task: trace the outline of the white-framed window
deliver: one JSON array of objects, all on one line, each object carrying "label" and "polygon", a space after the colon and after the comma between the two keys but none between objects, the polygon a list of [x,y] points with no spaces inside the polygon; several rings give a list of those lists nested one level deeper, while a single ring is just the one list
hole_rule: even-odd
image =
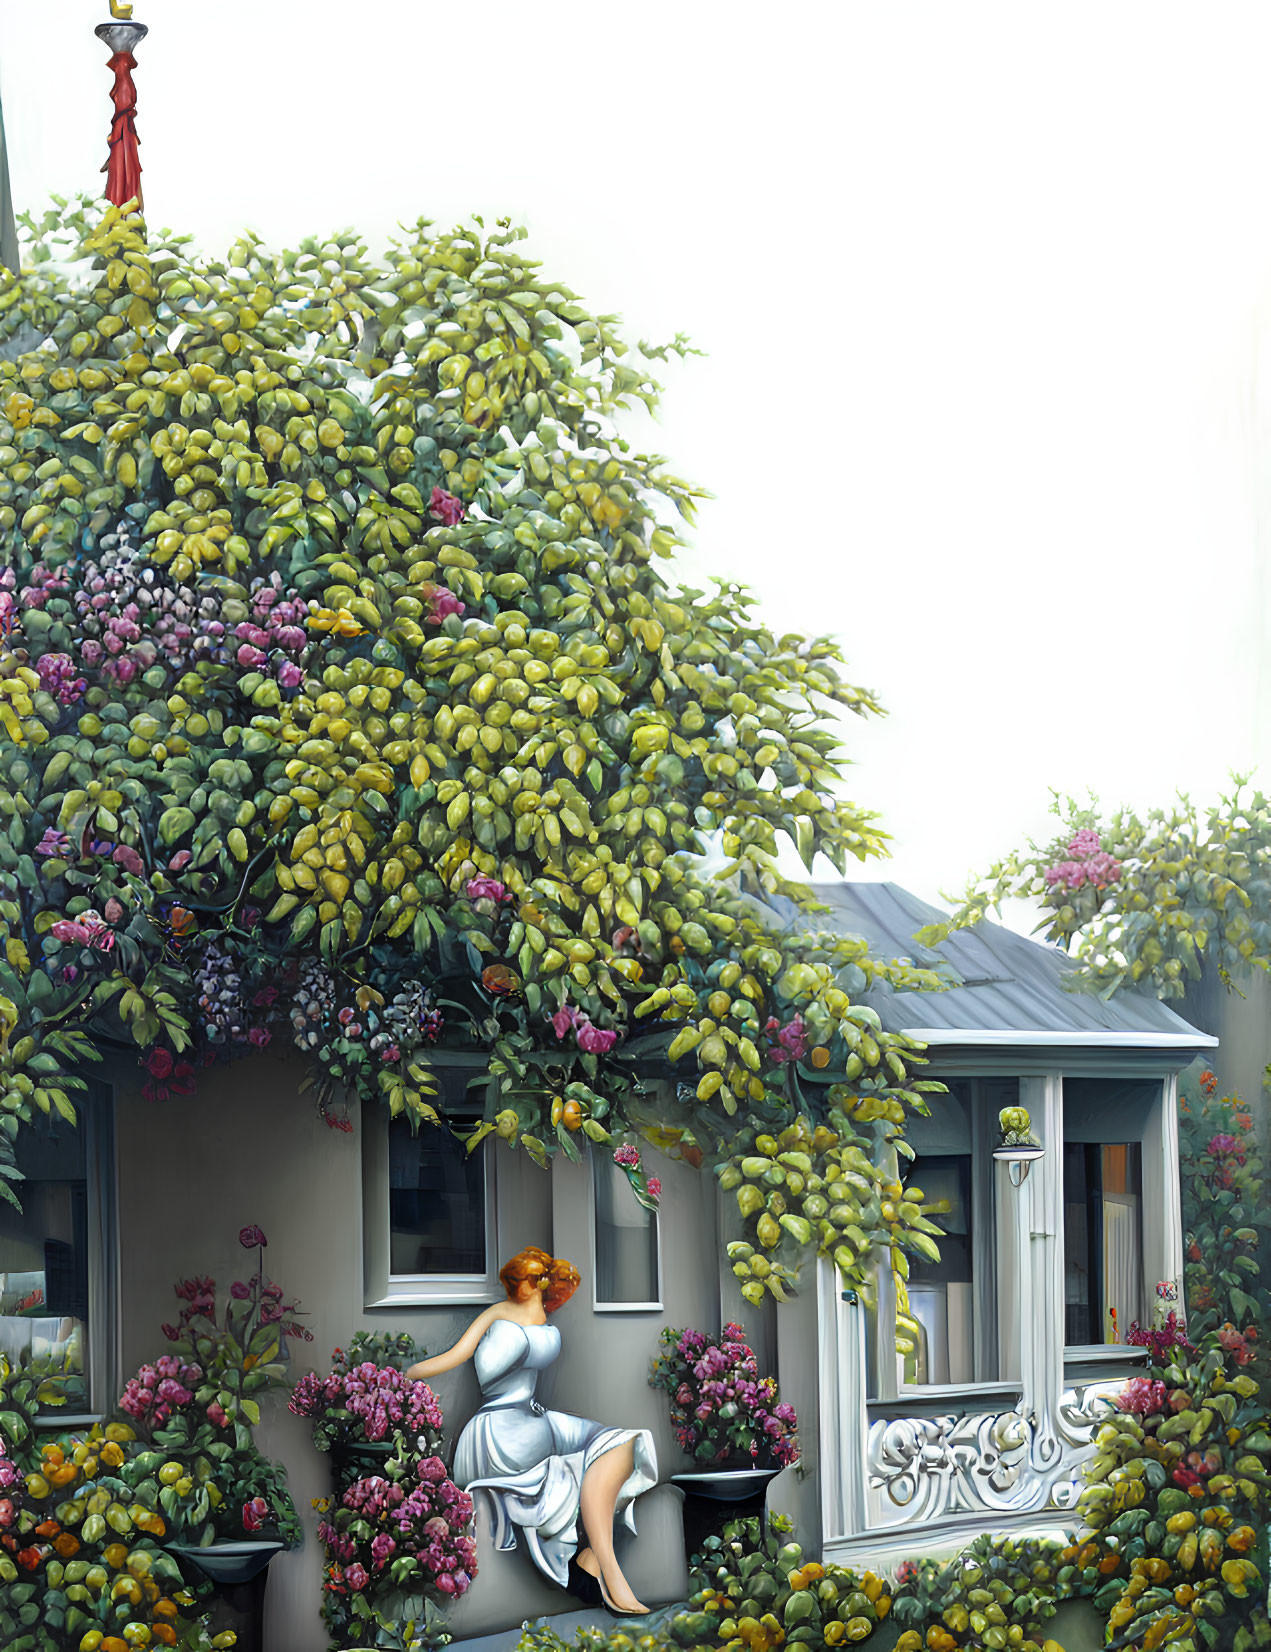
[{"label": "white-framed window", "polygon": [[15,1184],[22,1210],[0,1202],[0,1351],[12,1365],[28,1370],[39,1379],[40,1412],[59,1427],[96,1419],[113,1408],[118,1390],[115,1188],[111,1092],[95,1081],[77,1103],[78,1123],[73,1126],[56,1116],[21,1129],[14,1145],[16,1164],[25,1179]]},{"label": "white-framed window", "polygon": [[1063,1168],[1065,1344],[1068,1351],[1124,1344],[1131,1324],[1151,1319],[1147,1301],[1144,1184],[1144,1150],[1153,1139],[1154,1121],[1162,1103],[1162,1086],[1158,1080],[1065,1077],[1063,1083]]},{"label": "white-framed window", "polygon": [[364,1287],[366,1307],[491,1302],[501,1297],[494,1138],[490,1137],[469,1154],[462,1137],[482,1119],[487,1081],[484,1058],[453,1054],[436,1064],[437,1108],[449,1123],[413,1127],[408,1119],[391,1117],[379,1099],[367,1099],[361,1113]]},{"label": "white-framed window", "polygon": [[596,1312],[653,1312],[662,1310],[662,1248],[658,1213],[639,1203],[623,1170],[606,1152],[589,1154],[592,1251],[593,1306]]},{"label": "white-framed window", "polygon": [[992,1158],[998,1111],[1019,1102],[1019,1079],[1012,1077],[949,1077],[932,1074],[946,1084],[946,1092],[929,1094],[930,1117],[914,1116],[907,1120],[905,1134],[915,1158],[897,1157],[898,1171],[909,1186],[921,1188],[925,1204],[943,1204],[945,1209],[931,1217],[943,1230],[938,1263],[909,1254],[907,1291],[910,1313],[920,1328],[911,1354],[895,1353],[896,1296],[888,1267],[880,1264],[873,1289],[864,1300],[868,1397],[886,1402],[903,1395],[995,1387],[1003,1380],[1010,1362],[1001,1358],[998,1306],[1000,1229],[998,1180]]}]

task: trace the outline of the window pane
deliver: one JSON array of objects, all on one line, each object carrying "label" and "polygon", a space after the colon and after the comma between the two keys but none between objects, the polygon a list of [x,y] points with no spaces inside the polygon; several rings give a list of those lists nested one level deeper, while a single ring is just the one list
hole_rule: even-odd
[{"label": "window pane", "polygon": [[421,1124],[416,1134],[405,1119],[393,1119],[389,1129],[390,1275],[432,1274],[484,1276],[487,1272],[485,1154],[480,1148],[470,1154],[449,1127]]},{"label": "window pane", "polygon": [[1131,1322],[1143,1319],[1142,1281],[1141,1143],[1137,1142],[1068,1141],[1064,1148],[1065,1338],[1069,1346],[1124,1342]]},{"label": "window pane", "polygon": [[86,1337],[88,1320],[87,1185],[84,1138],[81,1131],[59,1122],[22,1130],[15,1145],[16,1162],[28,1179],[18,1185],[23,1211],[0,1203],[0,1351],[15,1363],[31,1370],[49,1384],[42,1394],[49,1407],[64,1405],[78,1411],[88,1410]]},{"label": "window pane", "polygon": [[947,1080],[948,1094],[930,1096],[931,1116],[911,1119],[905,1132],[916,1154],[908,1180],[922,1189],[925,1203],[943,1204],[944,1211],[932,1217],[943,1230],[938,1263],[910,1255],[908,1293],[911,1314],[921,1328],[914,1353],[905,1359],[903,1381],[913,1384],[968,1384],[997,1378],[994,1298],[996,1273],[989,1114],[1019,1099],[1016,1080]]},{"label": "window pane", "polygon": [[594,1174],[596,1237],[596,1302],[643,1304],[658,1302],[658,1241],[656,1215],[638,1202],[623,1170],[607,1157],[593,1157]]}]

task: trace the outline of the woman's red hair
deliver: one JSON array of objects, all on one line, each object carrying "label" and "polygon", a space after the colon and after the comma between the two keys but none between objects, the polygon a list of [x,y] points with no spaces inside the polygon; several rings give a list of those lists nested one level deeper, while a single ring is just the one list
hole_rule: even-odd
[{"label": "woman's red hair", "polygon": [[509,1298],[513,1298],[522,1282],[529,1281],[542,1290],[544,1311],[550,1314],[565,1303],[581,1283],[581,1276],[573,1264],[564,1259],[554,1258],[540,1247],[529,1246],[505,1263],[498,1274]]}]

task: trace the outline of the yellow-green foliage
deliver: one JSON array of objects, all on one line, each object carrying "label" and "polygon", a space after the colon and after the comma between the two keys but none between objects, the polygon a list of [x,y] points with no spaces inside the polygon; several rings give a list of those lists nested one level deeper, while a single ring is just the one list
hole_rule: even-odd
[{"label": "yellow-green foliage", "polygon": [[[752,895],[807,895],[777,870],[779,840],[840,866],[883,848],[872,816],[839,796],[844,759],[827,710],[876,711],[872,696],[842,681],[833,644],[767,632],[738,586],[683,590],[658,573],[696,494],[618,436],[612,417],[634,398],[657,405],[647,357],[634,367],[613,326],[517,252],[518,231],[414,227],[379,261],[350,233],[279,255],[246,238],[222,261],[197,258],[129,212],[61,210],[43,220],[32,266],[0,281],[0,630],[0,913],[8,949],[0,986],[12,1008],[0,1123],[64,1108],[88,1028],[152,1049],[151,1088],[192,1089],[186,1049],[226,1054],[285,1036],[313,1054],[323,1086],[382,1093],[393,1110],[434,1117],[427,1045],[435,1037],[487,1046],[500,1091],[487,1123],[538,1157],[639,1131],[690,1156],[717,1151],[748,1112],[757,1130],[836,1105],[894,1128],[920,1096],[908,1086],[913,1052],[852,1000],[880,972],[914,985],[930,977],[867,959],[860,941],[776,930]],[[671,1116],[648,1103],[634,1065],[667,1057],[693,1085]],[[704,878],[689,858],[716,835],[730,861],[724,879]],[[794,524],[774,508],[774,548]],[[773,509],[757,474],[756,509]]]}]

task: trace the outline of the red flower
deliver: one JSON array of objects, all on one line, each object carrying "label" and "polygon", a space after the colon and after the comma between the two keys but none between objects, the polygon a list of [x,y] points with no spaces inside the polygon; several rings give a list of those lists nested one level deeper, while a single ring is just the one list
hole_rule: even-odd
[{"label": "red flower", "polygon": [[1217,1091],[1217,1079],[1215,1074],[1212,1070],[1207,1068],[1200,1073],[1199,1083],[1202,1093],[1207,1097],[1212,1097]]},{"label": "red flower", "polygon": [[244,1248],[252,1248],[263,1247],[267,1245],[267,1239],[258,1225],[249,1225],[240,1230],[239,1241]]},{"label": "red flower", "polygon": [[175,1058],[171,1051],[161,1047],[156,1047],[150,1051],[145,1063],[148,1071],[153,1078],[163,1080],[171,1076],[175,1063]]}]

